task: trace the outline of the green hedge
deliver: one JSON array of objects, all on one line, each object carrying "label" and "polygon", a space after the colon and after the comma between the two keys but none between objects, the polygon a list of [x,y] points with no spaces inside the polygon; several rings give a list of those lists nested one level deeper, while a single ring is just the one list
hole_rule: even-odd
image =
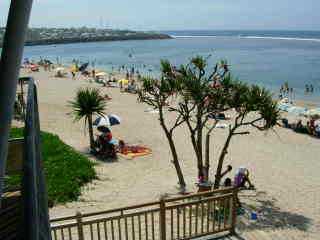
[{"label": "green hedge", "polygon": [[[79,153],[69,146],[60,140],[59,136],[46,132],[41,132],[42,153],[47,184],[49,203],[51,205],[58,203],[64,203],[70,201],[77,200],[81,192],[81,186],[97,177],[93,166],[94,164],[85,156]],[[11,128],[11,138],[22,137],[23,135],[23,128]]]}]

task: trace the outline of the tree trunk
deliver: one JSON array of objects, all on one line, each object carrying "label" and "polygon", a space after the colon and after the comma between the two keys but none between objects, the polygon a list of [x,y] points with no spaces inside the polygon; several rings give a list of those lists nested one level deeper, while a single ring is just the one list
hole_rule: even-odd
[{"label": "tree trunk", "polygon": [[198,170],[198,176],[204,175],[203,168],[203,157],[202,148],[203,150],[202,143],[202,133],[203,129],[202,124],[202,113],[198,111],[201,111],[199,110],[198,109],[197,120],[197,138],[196,145],[197,143],[197,148],[198,154],[197,152]]},{"label": "tree trunk", "polygon": [[205,160],[204,173],[204,177],[205,181],[208,181],[209,180],[209,176],[210,160],[210,133],[207,133],[206,137],[205,148]]},{"label": "tree trunk", "polygon": [[159,107],[159,116],[160,124],[164,131],[166,135],[169,145],[173,159],[173,163],[177,174],[180,187],[182,191],[184,191],[186,187],[186,185],[182,171],[180,165],[175,145],[173,140],[172,133],[169,132],[166,125],[165,124],[163,116],[163,112],[161,107]]},{"label": "tree trunk", "polygon": [[188,127],[189,127],[190,135],[191,140],[194,151],[196,155],[197,162],[198,174],[199,177],[202,172],[203,168],[202,161],[199,161],[200,155],[199,157],[199,153],[197,141],[195,135],[195,133],[197,132],[193,131],[191,124],[189,120],[186,120]]},{"label": "tree trunk", "polygon": [[167,137],[171,151],[172,154],[174,167],[175,167],[179,182],[179,184],[182,190],[184,190],[186,186],[186,185],[182,171],[180,165],[178,158],[178,157],[174,142],[172,138],[172,135],[169,134]]},{"label": "tree trunk", "polygon": [[93,128],[92,115],[89,115],[88,118],[88,124],[89,132],[90,144],[90,148],[93,149],[94,149],[94,141]]},{"label": "tree trunk", "polygon": [[216,121],[215,123],[208,131],[206,135],[205,150],[205,162],[204,171],[206,179],[204,180],[208,181],[209,179],[210,160],[210,143],[211,133],[214,129],[217,123]]},{"label": "tree trunk", "polygon": [[218,164],[215,176],[214,189],[215,189],[219,188],[221,179],[221,174],[223,166],[223,162],[225,157],[226,156],[228,147],[229,147],[230,141],[233,135],[234,129],[230,129],[229,132],[229,134],[221,152],[220,156],[219,157]]}]

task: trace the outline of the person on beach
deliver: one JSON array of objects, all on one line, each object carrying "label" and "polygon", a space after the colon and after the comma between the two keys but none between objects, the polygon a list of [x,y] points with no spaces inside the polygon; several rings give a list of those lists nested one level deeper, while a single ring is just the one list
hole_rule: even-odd
[{"label": "person on beach", "polygon": [[75,75],[76,75],[74,71],[72,69],[71,73],[72,75],[72,79],[75,80]]},{"label": "person on beach", "polygon": [[97,149],[94,151],[97,151],[98,154],[104,157],[110,157],[115,158],[116,156],[116,149],[114,144],[112,141],[113,137],[111,132],[109,128],[105,127],[103,127],[103,131],[97,138],[96,143]]},{"label": "person on beach", "polygon": [[315,119],[311,119],[311,120],[307,122],[307,128],[309,132],[309,134],[314,135],[315,135],[315,130],[316,128],[315,123]]},{"label": "person on beach", "polygon": [[283,86],[281,84],[280,90],[279,99],[281,100],[283,97]]},{"label": "person on beach", "polygon": [[[254,185],[251,182],[249,178],[249,170],[247,168],[243,167],[239,167],[234,178],[234,184],[236,187],[243,188],[254,189]],[[246,187],[246,185],[248,182],[248,187]]]}]

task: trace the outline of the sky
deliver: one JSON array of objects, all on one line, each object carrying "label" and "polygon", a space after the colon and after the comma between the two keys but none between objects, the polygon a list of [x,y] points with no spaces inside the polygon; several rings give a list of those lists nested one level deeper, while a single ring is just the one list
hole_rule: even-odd
[{"label": "sky", "polygon": [[[78,27],[82,26],[97,27],[105,27],[122,29],[143,30],[246,30],[320,30],[320,0],[34,0],[30,24],[31,27]],[[7,16],[10,0],[0,0],[0,25],[4,26]]]}]

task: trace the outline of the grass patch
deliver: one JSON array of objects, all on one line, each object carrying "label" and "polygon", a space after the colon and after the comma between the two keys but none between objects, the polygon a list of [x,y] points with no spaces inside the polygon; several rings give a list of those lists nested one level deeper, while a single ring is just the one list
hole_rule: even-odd
[{"label": "grass patch", "polygon": [[[97,177],[93,166],[94,164],[85,156],[79,153],[69,146],[60,140],[59,136],[46,132],[41,132],[42,153],[46,178],[48,194],[49,204],[53,205],[57,203],[64,203],[70,201],[77,200],[81,192],[81,186],[82,186]],[[10,134],[11,138],[23,137],[23,128],[12,128]]]}]

